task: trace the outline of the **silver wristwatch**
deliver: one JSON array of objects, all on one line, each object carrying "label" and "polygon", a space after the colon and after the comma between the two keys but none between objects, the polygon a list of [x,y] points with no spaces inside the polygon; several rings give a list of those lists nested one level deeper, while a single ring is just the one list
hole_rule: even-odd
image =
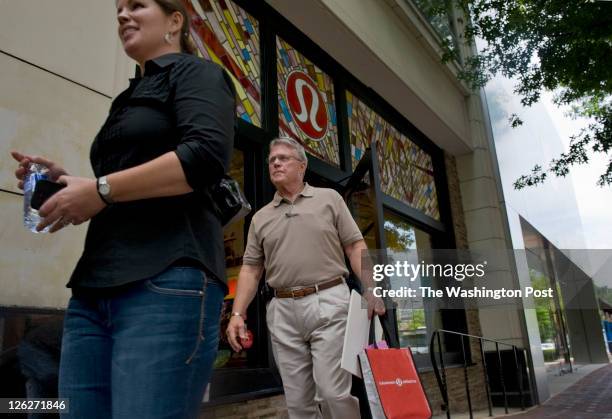
[{"label": "silver wristwatch", "polygon": [[111,187],[107,180],[107,176],[103,176],[97,179],[97,190],[101,198],[105,203],[109,205],[114,202],[111,197]]}]

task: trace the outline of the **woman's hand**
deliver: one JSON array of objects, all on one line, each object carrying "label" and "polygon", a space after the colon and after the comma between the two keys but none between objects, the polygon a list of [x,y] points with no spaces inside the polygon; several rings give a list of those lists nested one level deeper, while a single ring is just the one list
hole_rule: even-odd
[{"label": "woman's hand", "polygon": [[24,178],[28,171],[31,163],[38,163],[43,165],[48,168],[49,172],[48,171],[49,180],[57,182],[60,176],[68,175],[68,173],[54,162],[43,157],[26,155],[13,150],[10,155],[20,164],[15,172],[15,176],[18,180],[18,188],[23,190]]},{"label": "woman's hand", "polygon": [[95,179],[68,176],[62,175],[56,180],[60,183],[66,184],[67,186],[49,198],[39,210],[39,215],[44,219],[37,225],[37,230],[40,231],[49,225],[53,225],[49,231],[52,233],[70,224],[77,225],[89,220],[103,209],[106,205],[99,196]]}]

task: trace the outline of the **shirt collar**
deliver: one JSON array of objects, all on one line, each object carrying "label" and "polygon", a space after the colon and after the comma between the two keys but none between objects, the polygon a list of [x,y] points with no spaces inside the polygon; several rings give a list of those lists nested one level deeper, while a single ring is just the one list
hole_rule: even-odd
[{"label": "shirt collar", "polygon": [[[306,182],[305,182],[303,190],[298,194],[298,196],[307,197],[312,197],[314,194],[314,188],[311,186]],[[273,203],[274,207],[278,207],[283,201],[285,202],[289,202],[289,201],[281,196],[277,191],[274,196],[273,201]]]},{"label": "shirt collar", "polygon": [[[145,74],[153,74],[160,70],[165,68],[179,61],[183,57],[184,53],[168,53],[147,61],[144,63],[145,69]],[[136,76],[132,79],[130,81],[136,80],[142,78],[141,73],[138,69]]]}]

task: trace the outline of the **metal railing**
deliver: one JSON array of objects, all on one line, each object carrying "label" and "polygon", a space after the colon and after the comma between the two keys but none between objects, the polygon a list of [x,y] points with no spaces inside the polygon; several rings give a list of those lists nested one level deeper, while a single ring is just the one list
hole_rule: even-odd
[{"label": "metal railing", "polygon": [[[500,350],[500,345],[511,348],[513,353],[515,362],[521,409],[525,409],[523,382],[523,360],[525,363],[524,367],[527,368],[527,361],[525,349],[506,343],[473,335],[440,329],[433,332],[430,342],[430,357],[436,379],[441,392],[443,402],[442,409],[446,411],[447,419],[451,418],[449,397],[447,375],[444,360],[445,351],[443,349],[441,339],[442,334],[458,336],[461,342],[461,349],[464,377],[465,390],[470,418],[473,418],[473,409],[469,381],[468,367],[478,365],[469,360],[465,342],[474,339],[478,341],[483,371],[489,416],[493,415],[492,392],[483,342],[495,343],[496,361],[499,371],[499,376],[501,387],[501,394],[506,415],[508,411],[508,393],[506,387],[506,378]],[[439,356],[436,361],[436,345]],[[523,356],[519,357],[518,352],[522,352]],[[442,369],[438,368],[438,360]],[[511,374],[512,370],[506,373]]]}]

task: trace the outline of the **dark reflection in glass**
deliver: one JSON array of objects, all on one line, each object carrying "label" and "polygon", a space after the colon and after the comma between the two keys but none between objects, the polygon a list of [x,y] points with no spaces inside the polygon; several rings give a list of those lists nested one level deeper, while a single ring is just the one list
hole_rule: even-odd
[{"label": "dark reflection in glass", "polygon": [[410,224],[403,220],[390,214],[386,214],[384,225],[386,244],[388,249],[399,252],[411,249],[416,249],[416,245],[415,230]]},{"label": "dark reflection in glass", "polygon": [[[399,301],[396,313],[401,347],[411,347],[414,353],[427,353],[429,337],[432,331],[439,326],[439,311],[437,311],[435,301],[427,298],[404,298]],[[416,228],[403,218],[389,211],[384,212],[384,228],[387,247],[390,252],[396,252],[415,251],[431,249],[431,239],[428,234]],[[417,278],[418,286],[430,286],[430,281],[426,278]],[[393,286],[403,285],[401,281]]]},{"label": "dark reflection in glass", "polygon": [[[414,353],[427,353],[430,335],[435,329],[441,327],[441,318],[435,301],[430,298],[404,298],[399,300],[396,312],[399,332],[400,343],[402,347],[411,347]],[[388,210],[384,210],[384,233],[388,254],[399,253],[401,258],[401,252],[427,250],[432,248],[430,235],[416,228],[406,219]],[[353,192],[348,199],[347,203],[369,249],[376,249],[374,222],[374,200],[371,192],[367,184],[363,183],[361,188]],[[427,278],[417,278],[418,286],[432,286],[431,281]],[[394,288],[405,284],[392,279],[391,283]]]},{"label": "dark reflection in glass", "polygon": [[[24,309],[6,311],[0,308],[0,398],[58,398],[58,377],[61,342],[63,323],[63,313],[59,312],[52,314],[41,314]],[[57,415],[48,415],[44,417],[60,417]],[[17,415],[13,417],[27,417]]]},{"label": "dark reflection in glass", "polygon": [[347,202],[347,204],[360,230],[369,249],[376,249],[376,244],[374,226],[374,200],[368,185],[364,183],[363,185],[363,189],[354,191],[350,196]]},{"label": "dark reflection in glass", "polygon": [[[214,368],[229,368],[246,366],[248,352],[254,349],[244,350],[239,353],[234,353],[227,341],[225,331],[231,315],[238,276],[243,257],[245,240],[244,233],[244,218],[238,221],[225,227],[224,232],[224,242],[226,269],[226,276],[229,289],[229,294],[225,297],[221,319],[219,351],[214,364]],[[234,150],[229,173],[233,178],[237,180],[244,191],[244,156],[242,152],[238,150]]]},{"label": "dark reflection in glass", "polygon": [[[535,309],[541,341],[541,348],[548,373],[558,372],[561,373],[568,367],[571,356],[568,345],[569,337],[564,332],[567,321],[564,317],[565,310],[563,304],[563,299],[559,298],[558,303],[553,297],[545,297],[541,298],[534,298]],[[534,268],[530,268],[530,277],[533,288],[537,290],[544,290],[554,287],[558,296],[562,295],[560,287],[556,281],[551,281],[550,277],[544,273]]]},{"label": "dark reflection in glass", "polygon": [[445,0],[413,0],[413,2],[423,14],[437,33],[442,38],[443,43],[456,50],[458,49],[458,41],[452,27],[451,18],[449,14],[449,2]]}]

